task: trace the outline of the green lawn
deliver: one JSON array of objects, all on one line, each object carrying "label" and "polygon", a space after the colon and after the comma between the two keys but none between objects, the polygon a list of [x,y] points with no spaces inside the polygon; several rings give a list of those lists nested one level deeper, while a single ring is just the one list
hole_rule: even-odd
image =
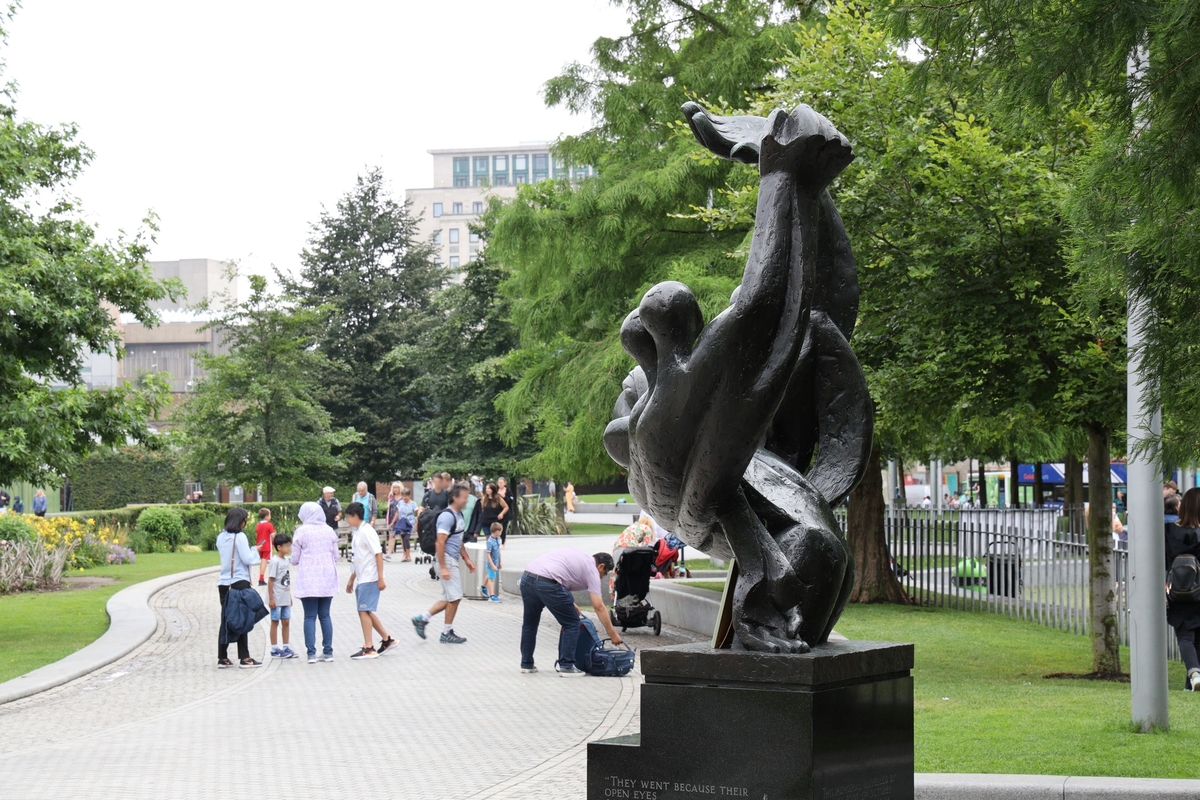
[{"label": "green lawn", "polygon": [[591,494],[589,495],[578,495],[578,501],[586,503],[605,503],[612,504],[617,502],[618,500],[623,499],[630,504],[637,504],[631,494]]},{"label": "green lawn", "polygon": [[624,526],[620,525],[613,525],[597,523],[569,523],[569,530],[572,535],[610,535],[615,539],[624,530]]},{"label": "green lawn", "polygon": [[197,553],[151,554],[138,555],[136,563],[71,572],[70,576],[99,576],[116,578],[116,582],[95,588],[42,593],[25,593],[0,597],[0,683],[60,659],[92,642],[106,631],[109,623],[105,608],[106,601],[116,592],[135,583],[168,574],[217,564],[217,554],[213,552]]}]

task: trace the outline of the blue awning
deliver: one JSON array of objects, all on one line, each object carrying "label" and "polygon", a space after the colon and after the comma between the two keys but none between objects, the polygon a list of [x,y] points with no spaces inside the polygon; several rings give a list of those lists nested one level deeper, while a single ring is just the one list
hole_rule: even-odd
[{"label": "blue awning", "polygon": [[[1065,465],[1061,463],[1053,463],[1047,462],[1042,464],[1042,481],[1044,485],[1060,485],[1065,483]],[[1019,485],[1034,485],[1035,464],[1019,464],[1018,469]],[[1123,485],[1127,483],[1126,463],[1111,463],[1111,482],[1115,485]],[[1084,484],[1088,483],[1088,467],[1086,462],[1083,466],[1084,478]]]}]

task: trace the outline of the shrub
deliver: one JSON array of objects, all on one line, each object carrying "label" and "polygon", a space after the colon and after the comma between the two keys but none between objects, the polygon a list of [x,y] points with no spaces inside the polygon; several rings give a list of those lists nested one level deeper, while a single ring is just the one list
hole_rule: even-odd
[{"label": "shrub", "polygon": [[138,518],[137,529],[144,533],[149,544],[154,550],[165,549],[172,551],[176,550],[185,532],[183,520],[179,511],[171,506],[154,506],[144,510]]},{"label": "shrub", "polygon": [[554,504],[543,502],[538,498],[532,498],[520,497],[518,501],[519,514],[517,520],[520,533],[526,535],[563,535],[567,533],[564,523],[558,516]]},{"label": "shrub", "polygon": [[166,503],[177,501],[182,495],[184,483],[177,455],[169,452],[154,452],[137,446],[116,450],[98,451],[84,458],[71,475],[73,503],[77,509],[111,509],[133,504]]},{"label": "shrub", "polygon": [[126,538],[126,545],[132,552],[144,554],[154,552],[153,546],[146,534],[142,530],[135,528],[129,532]]},{"label": "shrub", "polygon": [[0,540],[13,542],[18,541],[33,541],[37,539],[37,530],[25,515],[10,512],[0,516]]},{"label": "shrub", "polygon": [[223,521],[223,517],[215,513],[211,509],[201,506],[184,506],[178,507],[185,529],[185,533],[182,541],[188,544],[200,544],[203,533],[214,525],[219,529]]}]

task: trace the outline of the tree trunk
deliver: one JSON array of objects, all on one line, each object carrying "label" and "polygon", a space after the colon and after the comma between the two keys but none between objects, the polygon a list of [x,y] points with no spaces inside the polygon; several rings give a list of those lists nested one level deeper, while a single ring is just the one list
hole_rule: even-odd
[{"label": "tree trunk", "polygon": [[907,492],[905,478],[905,469],[903,457],[898,455],[895,460],[897,467],[897,484],[900,495],[898,504],[902,507],[907,507]]},{"label": "tree trunk", "polygon": [[1042,508],[1044,499],[1043,468],[1043,462],[1039,461],[1034,463],[1033,508]]},{"label": "tree trunk", "polygon": [[274,486],[273,482],[268,482],[266,485],[266,502],[270,503],[274,501]]},{"label": "tree trunk", "polygon": [[555,505],[556,515],[559,521],[565,526],[565,515],[566,511],[565,502],[565,488],[559,481],[555,481],[555,490],[553,500]]},{"label": "tree trunk", "polygon": [[887,602],[905,604],[910,602],[892,567],[885,529],[886,506],[884,501],[879,444],[875,443],[872,448],[864,478],[850,494],[847,524],[847,537],[854,563],[855,577],[849,603]]},{"label": "tree trunk", "polygon": [[1019,461],[1014,459],[1010,461],[1010,466],[1009,485],[1007,489],[1009,496],[1009,503],[1010,507],[1015,509],[1020,507],[1019,477]]},{"label": "tree trunk", "polygon": [[980,508],[987,508],[988,504],[987,485],[986,480],[985,463],[984,459],[980,459],[978,471],[978,484],[979,488],[978,497],[978,504]]},{"label": "tree trunk", "polygon": [[1111,481],[1110,468],[1110,430],[1090,424],[1087,428],[1089,444],[1088,454],[1089,476],[1089,506],[1087,536],[1089,559],[1089,587],[1091,611],[1089,629],[1094,673],[1112,677],[1121,673],[1112,541]]},{"label": "tree trunk", "polygon": [[1083,462],[1071,452],[1065,455],[1064,467],[1065,475],[1065,495],[1064,499],[1070,526],[1070,531],[1073,536],[1078,536],[1084,533],[1083,528],[1082,515],[1072,510],[1082,507],[1086,500],[1083,485]]}]

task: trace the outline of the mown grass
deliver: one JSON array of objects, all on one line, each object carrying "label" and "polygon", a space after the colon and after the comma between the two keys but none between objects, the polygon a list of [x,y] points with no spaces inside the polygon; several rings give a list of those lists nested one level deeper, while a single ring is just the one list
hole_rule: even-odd
[{"label": "mown grass", "polygon": [[610,535],[615,539],[624,530],[624,526],[615,524],[591,523],[570,523],[568,527],[571,535]]},{"label": "mown grass", "polygon": [[630,504],[636,504],[636,502],[630,494],[591,494],[587,495],[577,495],[578,502],[591,503],[601,503],[616,504],[618,500],[623,499]]},{"label": "mown grass", "polygon": [[70,577],[85,576],[114,578],[116,582],[95,588],[41,593],[25,593],[0,597],[0,683],[60,659],[92,642],[106,631],[109,623],[105,605],[112,595],[132,584],[159,576],[218,564],[217,555],[216,552],[140,554],[135,564],[108,566],[68,573]]}]

